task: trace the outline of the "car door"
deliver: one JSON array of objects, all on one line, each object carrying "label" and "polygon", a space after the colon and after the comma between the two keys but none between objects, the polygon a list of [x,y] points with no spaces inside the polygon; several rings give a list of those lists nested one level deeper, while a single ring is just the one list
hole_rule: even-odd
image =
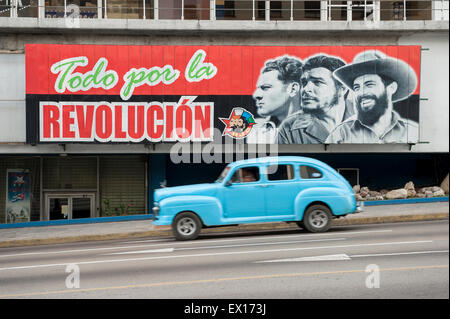
[{"label": "car door", "polygon": [[299,190],[299,181],[293,164],[285,163],[278,163],[276,164],[270,164],[265,167],[265,185],[264,189],[265,191],[266,213],[268,221],[290,220],[295,216],[294,202]]},{"label": "car door", "polygon": [[[265,217],[265,212],[264,189],[261,185],[261,175],[259,166],[255,165],[251,165],[249,166],[239,167],[235,169],[230,178],[226,183],[222,190],[222,203],[224,211],[224,217],[227,219],[231,219],[231,222],[247,222],[264,221]],[[254,175],[252,180],[247,173],[251,173]]]}]

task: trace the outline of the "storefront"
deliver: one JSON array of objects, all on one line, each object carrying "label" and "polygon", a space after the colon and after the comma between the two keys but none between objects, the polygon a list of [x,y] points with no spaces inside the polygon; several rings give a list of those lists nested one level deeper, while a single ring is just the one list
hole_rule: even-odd
[{"label": "storefront", "polygon": [[29,221],[71,219],[144,214],[148,212],[147,193],[147,156],[143,155],[75,156],[71,155],[65,156],[46,156],[0,157],[0,180],[4,181],[0,185],[0,223],[9,223]]}]

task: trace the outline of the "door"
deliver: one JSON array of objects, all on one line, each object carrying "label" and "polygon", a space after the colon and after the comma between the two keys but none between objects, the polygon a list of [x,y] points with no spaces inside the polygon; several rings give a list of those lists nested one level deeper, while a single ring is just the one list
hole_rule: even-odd
[{"label": "door", "polygon": [[266,176],[267,180],[265,190],[266,210],[268,221],[279,221],[292,219],[295,214],[294,202],[296,197],[299,192],[299,182],[297,178],[295,178],[294,165],[290,164],[281,164],[269,165],[266,168]]},{"label": "door", "polygon": [[228,219],[234,219],[230,222],[252,222],[265,219],[264,185],[261,184],[261,176],[258,166],[250,166],[237,169],[229,181],[231,184],[223,187],[222,192],[222,201],[224,212],[224,217]]},{"label": "door", "polygon": [[45,202],[46,206],[45,211],[47,215],[47,220],[75,219],[84,218],[89,218],[94,217],[95,201],[95,194],[45,194]]}]

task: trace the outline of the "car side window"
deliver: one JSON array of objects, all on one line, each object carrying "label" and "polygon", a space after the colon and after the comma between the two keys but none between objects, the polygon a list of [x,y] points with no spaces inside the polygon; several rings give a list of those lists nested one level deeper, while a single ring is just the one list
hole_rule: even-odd
[{"label": "car side window", "polygon": [[272,165],[267,167],[267,177],[269,181],[290,180],[294,179],[294,169],[293,165]]},{"label": "car side window", "polygon": [[241,168],[237,170],[236,170],[231,179],[232,184],[233,183],[242,183],[255,182],[260,180],[259,168],[257,167],[244,167],[246,168]]},{"label": "car side window", "polygon": [[321,178],[323,175],[320,171],[315,168],[310,166],[309,166],[304,165],[300,166],[300,175],[302,179],[314,179]]}]

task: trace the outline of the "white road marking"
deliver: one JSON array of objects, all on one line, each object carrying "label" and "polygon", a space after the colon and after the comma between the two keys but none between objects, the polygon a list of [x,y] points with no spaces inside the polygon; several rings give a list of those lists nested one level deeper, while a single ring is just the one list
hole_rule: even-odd
[{"label": "white road marking", "polygon": [[70,264],[84,265],[95,264],[140,261],[158,260],[165,259],[201,257],[208,257],[230,255],[253,254],[270,253],[277,252],[296,251],[307,250],[330,249],[358,247],[380,246],[389,245],[399,245],[422,244],[432,243],[434,241],[413,241],[409,242],[386,242],[382,243],[360,244],[343,245],[327,246],[305,247],[266,250],[244,251],[239,251],[215,253],[185,255],[158,256],[137,258],[120,259],[110,260],[84,261],[73,261],[65,263],[20,266],[0,268],[0,271],[41,268],[50,267],[66,266]]},{"label": "white road marking", "polygon": [[[367,231],[345,232],[335,232],[315,234],[302,234],[278,236],[261,236],[249,238],[219,239],[221,240],[201,240],[185,242],[176,242],[172,241],[166,244],[144,245],[119,246],[113,247],[90,248],[84,249],[79,249],[56,251],[48,251],[24,253],[0,255],[0,258],[17,257],[21,256],[44,255],[56,254],[73,253],[87,252],[100,251],[140,248],[172,246],[190,245],[200,243],[220,243],[225,242],[246,241],[266,239],[268,240],[277,239],[286,239],[296,237],[315,237],[330,236],[353,235],[376,233],[392,232],[392,230],[377,230],[373,231]],[[161,239],[163,242],[165,239]],[[167,239],[168,242],[171,239]]]},{"label": "white road marking", "polygon": [[132,254],[136,254],[151,253],[172,252],[176,249],[173,248],[165,248],[161,249],[145,250],[137,251],[133,251],[121,252],[106,254],[102,254],[103,256],[108,255],[117,255]]},{"label": "white road marking", "polygon": [[411,252],[391,253],[371,254],[359,255],[355,255],[349,256],[352,258],[372,257],[383,256],[389,256],[406,255],[425,254],[438,253],[442,253],[449,252],[449,250],[443,250],[439,251],[429,251]]},{"label": "white road marking", "polygon": [[162,239],[146,240],[136,240],[132,241],[120,242],[123,244],[128,244],[145,243],[157,242],[166,241],[176,241],[172,238],[164,238],[166,239]]},{"label": "white road marking", "polygon": [[334,261],[347,260],[351,260],[351,259],[348,255],[344,254],[337,254],[333,255],[316,256],[308,257],[293,258],[283,259],[276,259],[274,260],[258,261],[254,263],[268,263],[287,262],[296,262],[309,261],[307,262],[314,261]]},{"label": "white road marking", "polygon": [[[271,245],[286,244],[309,243],[328,241],[333,241],[346,240],[346,238],[331,238],[329,239],[308,240],[300,241],[296,241],[274,242],[255,243],[247,244],[233,245],[211,246],[196,247],[182,248],[168,248],[177,251],[190,250],[210,249],[225,248],[247,247],[249,246],[264,246]],[[158,252],[165,249],[159,250],[148,250],[138,251],[120,252],[116,253],[102,254],[103,256],[114,255],[132,254],[145,253],[149,253]]]},{"label": "white road marking", "polygon": [[318,256],[303,257],[295,258],[279,259],[259,261],[253,263],[265,263],[288,262],[293,262],[328,261],[350,260],[353,258],[371,257],[386,256],[414,255],[419,254],[445,253],[449,253],[449,250],[441,250],[439,251],[435,251],[405,252],[389,253],[373,254],[357,255],[353,255],[349,256],[345,254],[341,254]]}]

